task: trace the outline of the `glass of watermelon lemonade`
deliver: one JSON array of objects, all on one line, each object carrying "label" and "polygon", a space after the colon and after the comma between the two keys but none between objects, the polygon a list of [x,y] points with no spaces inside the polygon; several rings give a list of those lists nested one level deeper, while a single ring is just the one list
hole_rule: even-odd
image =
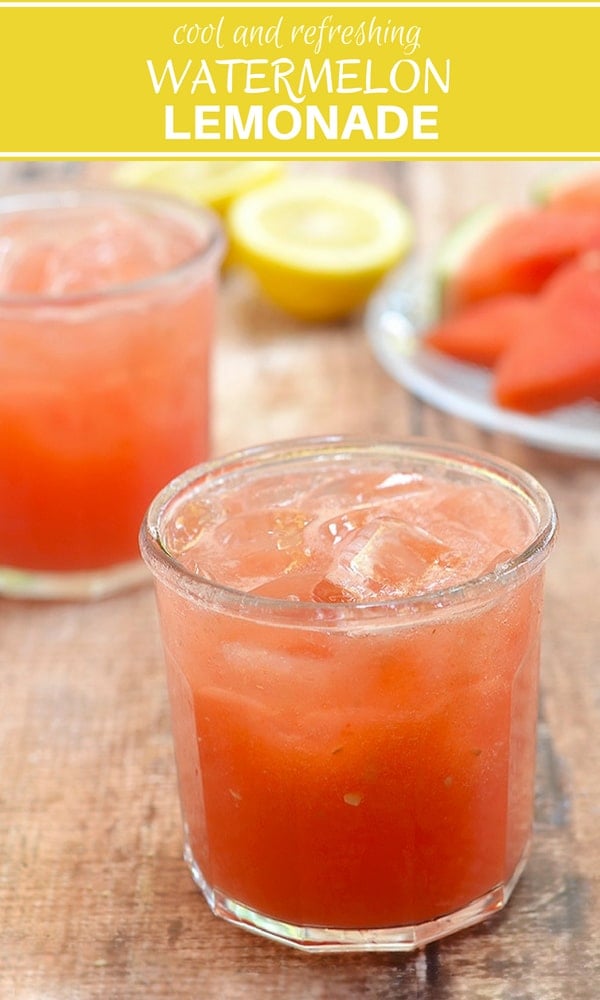
[{"label": "glass of watermelon lemonade", "polygon": [[222,246],[221,229],[211,214],[160,196],[117,191],[67,190],[45,191],[35,189],[0,197],[0,594],[44,598],[88,598],[103,595],[140,581],[147,575],[137,544],[138,525],[150,500],[163,483],[187,467],[208,458],[209,359],[215,297]]},{"label": "glass of watermelon lemonade", "polygon": [[409,950],[485,919],[506,903],[526,861],[531,833],[543,567],[555,537],[556,517],[549,495],[529,474],[490,456],[427,442],[380,443],[326,437],[258,447],[195,468],[171,482],[152,503],[141,531],[142,552],[154,576],[166,659],[187,861],[214,914],[274,939],[311,951]]}]

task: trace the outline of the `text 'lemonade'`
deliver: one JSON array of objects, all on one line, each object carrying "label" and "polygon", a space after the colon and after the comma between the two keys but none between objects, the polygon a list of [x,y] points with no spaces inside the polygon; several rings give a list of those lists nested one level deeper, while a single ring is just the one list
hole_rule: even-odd
[{"label": "text 'lemonade'", "polygon": [[117,586],[118,572],[102,584],[103,571],[133,563],[137,556],[137,530],[145,508],[163,481],[208,455],[208,370],[220,237],[211,216],[159,197],[81,190],[25,193],[0,198],[0,347],[1,367],[0,422],[0,590],[36,596],[76,596]]},{"label": "text 'lemonade'", "polygon": [[368,446],[341,440],[253,451],[180,479],[154,502],[143,547],[155,576],[166,653],[188,862],[215,911],[279,938],[314,948],[408,948],[479,920],[505,903],[525,860],[531,827],[543,562],[555,529],[551,502],[529,476],[494,461],[418,445]]}]

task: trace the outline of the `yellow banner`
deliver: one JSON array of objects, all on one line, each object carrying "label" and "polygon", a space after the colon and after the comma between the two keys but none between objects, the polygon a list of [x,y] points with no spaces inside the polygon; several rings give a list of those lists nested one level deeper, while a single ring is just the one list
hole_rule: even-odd
[{"label": "yellow banner", "polygon": [[8,158],[194,157],[293,158],[560,158],[600,156],[600,139],[595,110],[599,86],[600,5],[594,4],[354,4],[350,3],[84,4],[0,4],[0,99],[2,103],[1,156]]}]

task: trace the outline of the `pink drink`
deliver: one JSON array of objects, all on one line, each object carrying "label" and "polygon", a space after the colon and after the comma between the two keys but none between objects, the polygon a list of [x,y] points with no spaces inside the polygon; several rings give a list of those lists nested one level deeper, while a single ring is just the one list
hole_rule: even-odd
[{"label": "pink drink", "polygon": [[188,863],[215,912],[279,939],[314,949],[410,948],[484,918],[507,900],[526,858],[531,825],[543,564],[554,532],[554,514],[547,495],[529,476],[495,460],[427,445],[367,445],[342,439],[260,449],[187,474],[161,494],[151,509],[142,549],[155,575],[167,661]]},{"label": "pink drink", "polygon": [[35,596],[87,596],[107,592],[140,577],[136,538],[143,511],[160,484],[187,466],[208,457],[208,375],[221,238],[213,217],[166,199],[113,192],[65,191],[50,193],[31,193],[0,198],[0,351],[2,358],[2,389],[0,396],[0,591]]}]

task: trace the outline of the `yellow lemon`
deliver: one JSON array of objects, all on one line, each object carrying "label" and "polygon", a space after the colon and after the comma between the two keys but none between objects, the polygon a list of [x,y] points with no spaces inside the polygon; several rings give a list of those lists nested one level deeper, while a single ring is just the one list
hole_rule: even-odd
[{"label": "yellow lemon", "polygon": [[243,161],[197,160],[191,161],[147,160],[143,161],[126,161],[116,166],[112,172],[114,182],[123,186],[151,188],[175,195],[195,203],[209,206],[221,214],[225,214],[233,200],[241,194],[281,177],[284,167],[277,162],[261,161]]},{"label": "yellow lemon", "polygon": [[341,318],[360,306],[386,273],[404,257],[412,244],[413,226],[407,210],[397,198],[373,184],[353,179],[315,176],[282,179],[241,196],[232,203],[228,216],[229,231],[237,258],[253,270],[265,295],[280,307],[301,318],[314,321]]}]

